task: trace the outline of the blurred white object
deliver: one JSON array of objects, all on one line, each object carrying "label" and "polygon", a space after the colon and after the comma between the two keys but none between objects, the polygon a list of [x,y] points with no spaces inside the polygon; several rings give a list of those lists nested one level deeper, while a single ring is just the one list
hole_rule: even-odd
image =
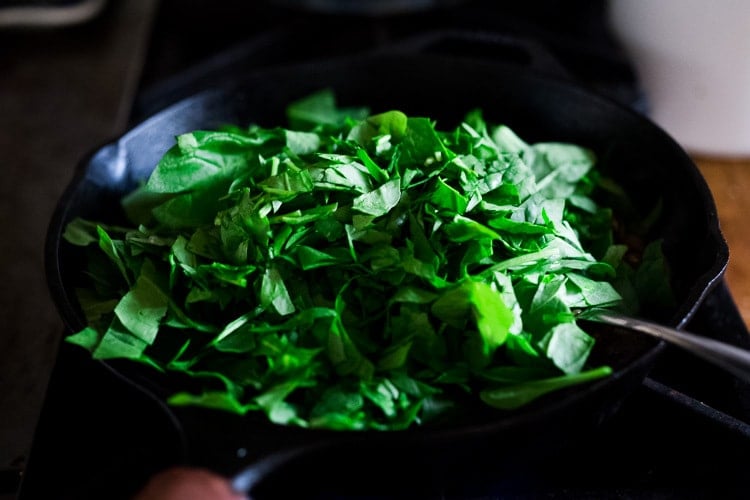
[{"label": "blurred white object", "polygon": [[44,27],[54,27],[81,24],[94,18],[102,11],[106,4],[106,0],[0,0],[0,27],[24,28],[31,27],[37,28]]},{"label": "blurred white object", "polygon": [[750,0],[608,0],[608,15],[610,28],[632,60],[649,104],[649,116],[684,147],[690,153],[726,157],[750,157]]}]

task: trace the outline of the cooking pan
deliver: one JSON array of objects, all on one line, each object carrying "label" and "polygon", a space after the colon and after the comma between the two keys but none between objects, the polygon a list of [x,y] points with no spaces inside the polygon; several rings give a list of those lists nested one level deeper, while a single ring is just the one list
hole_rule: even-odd
[{"label": "cooking pan", "polygon": [[[61,239],[65,225],[76,216],[118,224],[125,220],[118,201],[148,175],[179,133],[229,124],[284,125],[286,104],[324,88],[333,89],[341,106],[367,106],[375,112],[399,108],[408,115],[435,117],[440,127],[456,126],[467,111],[481,107],[488,122],[506,124],[528,141],[569,141],[595,150],[602,169],[627,191],[644,218],[656,206],[661,206],[660,216],[646,237],[663,240],[676,302],[671,307],[644,309],[645,317],[678,328],[684,327],[725,271],[729,251],[721,234],[712,195],[692,160],[670,136],[642,115],[567,78],[551,75],[535,67],[424,51],[401,50],[370,53],[267,68],[255,72],[228,76],[225,82],[181,100],[161,110],[84,158],[58,204],[47,234],[46,259],[49,288],[69,334],[85,326],[75,294],[85,266],[83,252]],[[486,411],[444,424],[394,432],[346,432],[303,429],[272,425],[256,414],[240,417],[213,410],[185,407],[171,408],[189,443],[184,462],[208,467],[230,476],[255,463],[249,482],[264,478],[253,491],[259,499],[269,492],[291,494],[303,486],[309,497],[334,485],[337,490],[386,492],[397,485],[413,497],[429,496],[431,486],[440,485],[442,495],[451,484],[466,484],[481,475],[503,483],[511,492],[537,460],[547,460],[594,432],[616,412],[647,374],[665,345],[660,341],[631,334],[613,327],[599,326],[591,332],[598,340],[590,361],[609,364],[615,370],[611,377],[543,397],[522,409],[510,412]],[[136,364],[109,359],[101,362],[118,376],[159,399],[170,394],[170,381]]]}]

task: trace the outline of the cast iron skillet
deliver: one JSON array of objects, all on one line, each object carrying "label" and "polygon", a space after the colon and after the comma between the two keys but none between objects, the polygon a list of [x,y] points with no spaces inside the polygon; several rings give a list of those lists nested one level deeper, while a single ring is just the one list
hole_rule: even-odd
[{"label": "cast iron skillet", "polygon": [[[436,117],[439,127],[454,127],[471,108],[482,108],[488,121],[507,124],[527,141],[569,141],[592,148],[598,154],[602,168],[629,192],[645,215],[658,202],[664,207],[650,237],[663,238],[678,303],[672,309],[648,311],[649,318],[676,327],[684,326],[723,274],[729,251],[720,231],[713,199],[700,173],[688,156],[666,133],[642,116],[567,80],[496,62],[424,53],[375,53],[271,68],[229,79],[227,83],[194,95],[165,108],[84,159],[61,199],[50,223],[46,246],[46,262],[50,292],[70,333],[85,326],[74,292],[84,266],[82,254],[61,238],[65,225],[76,216],[111,222],[123,222],[119,199],[146,177],[180,132],[231,124],[285,125],[284,109],[289,102],[323,88],[332,88],[341,106],[367,105],[374,113],[397,108],[411,115]],[[609,363],[615,371],[612,377],[545,397],[519,411],[474,413],[459,421],[406,431],[385,433],[321,431],[275,426],[254,415],[242,418],[215,411],[192,408],[172,408],[190,446],[185,461],[232,475],[250,462],[269,477],[253,491],[258,498],[268,491],[291,493],[303,485],[308,493],[335,485],[337,489],[357,491],[366,483],[370,491],[399,485],[426,495],[431,484],[468,480],[475,471],[486,469],[497,477],[513,478],[541,456],[550,456],[592,432],[616,412],[623,401],[648,373],[664,344],[603,326],[592,333],[598,338],[592,361]],[[133,364],[110,361],[104,363],[121,377],[159,398],[168,395],[170,383]]]}]

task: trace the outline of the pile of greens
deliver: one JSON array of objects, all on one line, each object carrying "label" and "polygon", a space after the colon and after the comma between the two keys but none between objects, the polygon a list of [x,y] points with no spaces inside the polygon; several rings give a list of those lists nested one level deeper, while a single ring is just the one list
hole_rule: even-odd
[{"label": "pile of greens", "polygon": [[572,144],[549,142],[528,144],[505,125],[488,125],[479,110],[470,111],[457,129],[441,131],[429,117],[410,117],[397,110],[372,115],[366,108],[341,109],[330,91],[322,91],[288,106],[289,128],[237,127],[181,134],[144,184],[122,200],[131,228],[77,219],[66,226],[65,239],[89,248],[91,285],[77,291],[89,325],[66,339],[89,350],[96,359],[127,358],[196,382],[168,399],[172,405],[200,405],[241,414],[261,410],[274,423],[333,429],[401,429],[426,422],[451,409],[460,394],[500,409],[515,409],[550,391],[608,376],[609,366],[587,367],[594,340],[575,323],[577,311],[595,307],[623,307],[623,295],[612,285],[622,277],[626,248],[612,241],[612,210],[598,205],[591,196],[599,178],[593,151]]}]

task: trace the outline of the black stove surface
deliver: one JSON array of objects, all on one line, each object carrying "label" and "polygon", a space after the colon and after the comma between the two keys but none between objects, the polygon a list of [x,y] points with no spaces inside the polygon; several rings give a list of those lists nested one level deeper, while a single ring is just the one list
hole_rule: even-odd
[{"label": "black stove surface", "polygon": [[[530,2],[500,11],[495,2],[451,2],[452,6],[408,14],[368,16],[311,11],[270,2],[225,2],[215,9],[204,8],[209,2],[196,2],[192,9],[181,8],[182,2],[164,1],[155,25],[151,51],[144,71],[143,84],[132,109],[132,124],[181,98],[220,82],[226,76],[269,65],[366,50],[428,35],[431,42],[417,46],[419,50],[460,51],[478,57],[514,58],[514,46],[488,44],[466,33],[498,33],[541,43],[562,66],[540,68],[564,74],[643,112],[647,106],[627,61],[602,27],[603,2]],[[608,422],[559,456],[545,458],[510,476],[500,471],[485,470],[455,478],[436,479],[431,485],[404,485],[409,498],[483,499],[506,498],[745,498],[750,490],[745,479],[750,468],[750,386],[681,350],[666,346],[651,373]],[[48,497],[61,499],[130,498],[149,476],[170,465],[194,461],[179,422],[163,403],[141,392],[76,347],[62,343],[18,496],[20,500]],[[750,349],[750,335],[723,280],[707,298],[685,329]],[[296,485],[291,470],[288,478],[268,493],[268,498],[289,498],[304,491],[304,498],[377,498],[386,486],[364,483],[341,490]]]}]

